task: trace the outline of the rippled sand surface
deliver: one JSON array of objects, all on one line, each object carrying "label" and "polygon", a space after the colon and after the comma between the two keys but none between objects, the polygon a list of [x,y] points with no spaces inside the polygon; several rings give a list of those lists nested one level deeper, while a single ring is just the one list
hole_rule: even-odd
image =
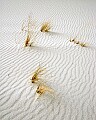
[{"label": "rippled sand surface", "polygon": [[[0,120],[96,120],[96,2],[89,0],[91,1],[86,0],[85,2],[79,0],[78,3],[76,0],[70,1],[72,0],[26,0],[2,0],[0,3],[1,7],[0,14],[0,24],[1,28],[0,33]],[[29,14],[31,15],[33,22],[36,27],[35,32],[38,33],[36,37],[36,45],[31,48],[23,48],[23,45],[16,44],[15,38],[15,34],[20,31],[23,20],[27,20]],[[39,64],[47,69],[42,76],[42,78],[46,84],[50,87],[54,89],[54,94],[50,95],[51,94],[44,95],[35,101],[34,100],[36,95],[35,93],[37,86],[30,83],[30,79],[33,73],[37,68]],[[40,27],[42,22],[49,21],[52,27],[49,33],[45,33],[40,32]],[[73,43],[69,42],[70,38],[77,37],[76,39],[82,42],[88,43],[89,47],[82,47]],[[19,40],[21,40],[21,36],[17,35]]]}]

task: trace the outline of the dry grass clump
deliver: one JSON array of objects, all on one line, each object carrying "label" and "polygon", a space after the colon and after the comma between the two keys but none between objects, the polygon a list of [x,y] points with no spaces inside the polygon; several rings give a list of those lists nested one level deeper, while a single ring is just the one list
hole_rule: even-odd
[{"label": "dry grass clump", "polygon": [[87,44],[76,40],[76,36],[74,39],[70,39],[70,42],[74,42],[72,43],[77,44],[80,45],[82,47],[87,47]]},{"label": "dry grass clump", "polygon": [[43,23],[41,28],[40,31],[43,32],[48,32],[51,28],[50,23],[46,22],[44,23]]},{"label": "dry grass clump", "polygon": [[39,76],[43,74],[41,74],[45,69],[46,68],[41,68],[39,65],[38,69],[33,73],[32,79],[31,77],[32,83],[35,83],[40,80]]}]

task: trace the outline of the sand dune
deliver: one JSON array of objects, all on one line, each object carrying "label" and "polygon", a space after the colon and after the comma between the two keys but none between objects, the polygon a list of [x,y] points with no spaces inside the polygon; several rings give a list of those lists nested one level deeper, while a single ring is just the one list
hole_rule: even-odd
[{"label": "sand dune", "polygon": [[[96,11],[96,3],[90,1],[82,2],[59,0],[48,1],[40,0],[34,0],[30,1],[26,0],[25,1],[21,0],[14,1],[10,0],[9,1],[5,0],[5,1],[0,2],[2,6],[1,14],[1,18],[0,47],[0,120],[96,120],[96,93],[95,95],[96,88],[96,39]],[[27,19],[29,14],[30,14],[33,20],[36,24],[36,31],[38,34],[35,39],[36,39],[36,44],[31,48],[24,48],[22,44],[16,44],[15,39],[15,35],[21,28],[22,21]],[[36,94],[35,93],[37,86],[31,83],[30,80],[33,72],[35,71],[39,64],[47,69],[42,77],[42,78],[47,85],[54,89],[54,94],[50,95],[50,94],[42,96],[34,102]],[[43,22],[48,20],[52,24],[52,28],[49,33],[44,33],[40,32],[40,27]],[[73,38],[77,36],[78,41],[84,42],[90,45],[87,47],[82,47],[73,43],[69,42],[70,37]],[[20,36],[18,34],[18,39]]]}]

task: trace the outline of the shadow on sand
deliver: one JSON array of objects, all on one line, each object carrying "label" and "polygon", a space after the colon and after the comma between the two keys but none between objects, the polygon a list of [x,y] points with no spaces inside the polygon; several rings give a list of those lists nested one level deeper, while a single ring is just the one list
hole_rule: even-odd
[{"label": "shadow on sand", "polygon": [[67,36],[67,37],[69,36],[63,33],[55,32],[50,31],[48,32],[44,33],[46,34],[51,35],[53,36],[54,35],[57,36],[55,35],[60,36]]}]

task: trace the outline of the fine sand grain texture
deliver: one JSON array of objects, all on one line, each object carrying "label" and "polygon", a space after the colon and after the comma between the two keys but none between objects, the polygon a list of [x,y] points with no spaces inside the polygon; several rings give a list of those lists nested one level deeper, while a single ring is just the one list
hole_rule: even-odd
[{"label": "fine sand grain texture", "polygon": [[[85,2],[82,0],[45,0],[0,0],[0,29],[1,27],[0,34],[0,120],[96,120],[96,3],[92,0],[85,0]],[[32,73],[38,68],[39,64],[46,69],[41,77],[43,82],[49,87],[53,89],[54,93],[42,95],[36,100],[36,95],[35,93],[38,86],[29,82],[31,81]],[[25,39],[24,35],[19,34],[23,22],[27,20],[30,14],[33,24],[35,25],[34,30],[37,36],[33,38],[35,39],[34,47],[30,48],[24,48],[22,43]],[[45,33],[40,31],[41,26],[43,22],[49,22],[51,26],[50,31]],[[70,38],[75,38],[77,36],[77,41],[88,43],[89,47],[82,47],[74,43],[70,42]]]}]

